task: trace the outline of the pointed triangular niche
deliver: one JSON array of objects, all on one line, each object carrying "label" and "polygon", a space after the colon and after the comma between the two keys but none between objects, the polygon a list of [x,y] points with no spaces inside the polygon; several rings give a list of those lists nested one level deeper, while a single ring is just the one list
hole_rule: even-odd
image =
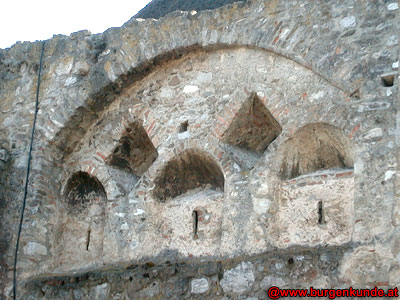
[{"label": "pointed triangular niche", "polygon": [[224,133],[222,139],[223,142],[228,144],[249,150],[251,150],[261,154],[276,137],[281,133],[282,129],[279,123],[275,119],[256,94],[254,92],[242,105],[234,117],[228,128]]},{"label": "pointed triangular niche", "polygon": [[146,132],[139,122],[134,122],[129,125],[124,132],[112,154],[107,160],[108,164],[123,170],[128,171],[138,176],[140,176],[148,169],[158,156],[158,152],[152,143]]}]

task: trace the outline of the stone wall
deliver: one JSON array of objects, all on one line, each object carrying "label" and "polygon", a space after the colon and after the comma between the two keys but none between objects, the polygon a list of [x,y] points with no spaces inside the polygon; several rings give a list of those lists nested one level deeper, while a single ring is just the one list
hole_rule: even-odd
[{"label": "stone wall", "polygon": [[[132,19],[123,26],[98,35],[79,32],[68,37],[57,36],[46,42],[37,129],[35,135],[31,175],[17,271],[21,298],[38,299],[224,299],[264,299],[267,286],[299,287],[400,286],[399,203],[396,186],[398,135],[397,99],[398,71],[398,5],[393,1],[329,1],[323,3],[255,0],[244,3],[236,3],[213,11],[174,13],[158,20]],[[0,200],[1,226],[0,245],[0,298],[9,299],[12,295],[12,266],[32,121],[41,43],[19,43],[0,52],[0,146],[9,157],[0,160]]]}]

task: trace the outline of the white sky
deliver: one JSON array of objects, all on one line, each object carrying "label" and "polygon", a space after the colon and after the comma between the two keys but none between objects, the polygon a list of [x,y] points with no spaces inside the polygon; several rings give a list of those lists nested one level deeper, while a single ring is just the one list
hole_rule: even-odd
[{"label": "white sky", "polygon": [[0,17],[0,48],[6,48],[11,46],[18,41],[29,41],[42,40],[50,38],[55,34],[60,34],[69,35],[70,33],[86,29],[93,33],[100,33],[111,27],[119,27],[127,21],[146,5],[151,0],[110,0],[106,1],[102,0],[24,0],[1,0]]}]

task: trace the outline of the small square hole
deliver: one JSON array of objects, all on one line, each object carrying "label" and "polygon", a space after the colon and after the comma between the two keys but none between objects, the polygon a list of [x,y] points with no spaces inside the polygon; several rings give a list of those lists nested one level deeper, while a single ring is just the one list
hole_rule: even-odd
[{"label": "small square hole", "polygon": [[180,125],[179,133],[186,132],[188,130],[188,126],[189,126],[188,120],[187,120],[182,123]]},{"label": "small square hole", "polygon": [[395,75],[393,74],[385,74],[387,75],[382,75],[381,77],[383,86],[386,87],[392,87],[394,83],[394,79]]}]

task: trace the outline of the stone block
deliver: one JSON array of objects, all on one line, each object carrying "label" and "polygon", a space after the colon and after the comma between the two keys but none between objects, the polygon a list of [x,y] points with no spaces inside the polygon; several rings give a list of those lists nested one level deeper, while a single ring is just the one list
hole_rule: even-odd
[{"label": "stone block", "polygon": [[249,291],[252,287],[254,283],[255,279],[254,270],[253,264],[249,262],[243,262],[232,269],[225,271],[223,278],[220,283],[225,293],[236,293],[240,294]]},{"label": "stone block", "polygon": [[206,292],[209,290],[209,286],[208,281],[206,278],[201,278],[199,279],[195,279],[191,281],[191,293],[196,294],[201,294]]},{"label": "stone block", "polygon": [[9,156],[7,150],[4,149],[0,149],[0,161],[5,162],[7,162],[9,158]]}]

